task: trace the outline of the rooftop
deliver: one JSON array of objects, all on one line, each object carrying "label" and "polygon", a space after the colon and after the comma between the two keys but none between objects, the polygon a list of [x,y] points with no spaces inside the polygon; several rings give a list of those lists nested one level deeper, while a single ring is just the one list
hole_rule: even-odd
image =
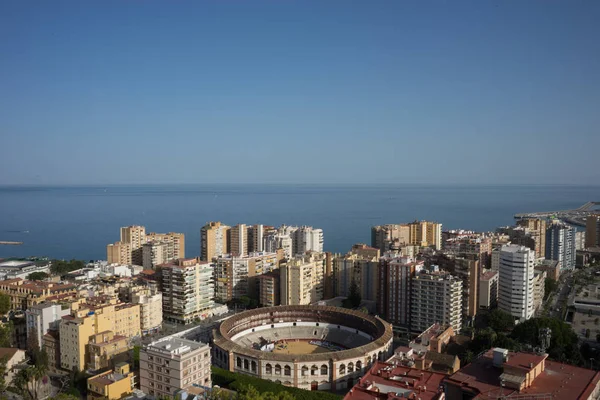
[{"label": "rooftop", "polygon": [[393,365],[381,362],[376,362],[373,366],[350,391],[344,398],[344,400],[369,400],[402,398],[428,400],[440,400],[444,398],[444,394],[440,387],[443,379],[448,375],[440,373],[419,370],[407,367]]},{"label": "rooftop", "polygon": [[0,268],[23,268],[23,267],[35,265],[36,264],[30,261],[13,260],[9,260],[9,261],[0,262]]},{"label": "rooftop", "polygon": [[166,352],[176,356],[180,356],[190,352],[201,348],[207,346],[206,344],[199,342],[181,338],[169,336],[151,343],[146,346],[146,350],[153,351]]},{"label": "rooftop", "polygon": [[490,350],[483,355],[446,379],[447,383],[452,383],[475,395],[477,399],[496,398],[502,390],[502,395],[507,396],[514,394],[545,394],[550,395],[555,399],[567,400],[571,399],[588,398],[583,393],[591,393],[600,380],[600,373],[586,369],[552,361],[546,360],[547,355],[540,355],[531,353],[509,352],[508,358],[504,364],[512,367],[510,373],[522,376],[531,371],[538,363],[544,362],[545,370],[535,377],[531,385],[520,392],[509,387],[501,387],[501,377],[504,373],[504,368],[493,366],[493,350]]},{"label": "rooftop", "polygon": [[483,273],[482,272],[480,279],[480,280],[484,281],[488,281],[498,274],[498,272],[496,271],[487,271]]}]

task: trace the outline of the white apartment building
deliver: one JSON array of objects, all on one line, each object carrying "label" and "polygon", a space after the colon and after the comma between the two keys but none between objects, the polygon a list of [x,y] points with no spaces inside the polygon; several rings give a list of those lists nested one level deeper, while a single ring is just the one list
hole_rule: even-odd
[{"label": "white apartment building", "polygon": [[424,331],[432,325],[436,323],[451,325],[455,332],[460,332],[462,324],[462,289],[463,283],[461,279],[452,275],[446,271],[439,271],[436,270],[429,272],[424,271],[415,275],[412,281],[411,312],[411,331],[415,333]]},{"label": "white apartment building", "polygon": [[560,261],[562,270],[573,270],[575,267],[576,254],[575,229],[569,225],[560,222],[555,220],[548,227],[546,231],[546,238],[545,242],[546,246],[545,259]]},{"label": "white apartment building", "polygon": [[293,244],[292,235],[296,228],[283,225],[282,226],[273,231],[270,232],[264,236],[264,248],[266,252],[275,252],[279,249],[283,249],[285,258],[290,259],[294,256],[293,248]]},{"label": "white apartment building", "polygon": [[172,263],[162,265],[162,280],[163,314],[164,318],[171,321],[184,324],[190,323],[197,319],[203,319],[209,316],[209,312],[214,306],[214,293],[213,268],[209,262],[202,262],[196,259],[180,259]]},{"label": "white apartment building", "polygon": [[41,348],[42,344],[42,337],[46,334],[49,329],[58,330],[61,318],[66,315],[70,315],[70,309],[67,307],[63,308],[60,304],[50,303],[43,303],[41,304],[34,305],[27,309],[25,313],[26,314],[27,336],[34,335],[36,336],[38,346]]},{"label": "white apartment building", "polygon": [[292,233],[293,255],[301,255],[309,251],[319,252],[323,252],[323,233],[322,229],[317,229],[307,226],[301,226]]},{"label": "white apartment building", "polygon": [[307,305],[318,301],[323,300],[325,260],[325,255],[322,253],[310,253],[303,256],[294,258],[281,265],[280,270],[280,300],[282,305]]},{"label": "white apartment building", "polygon": [[513,245],[503,245],[499,255],[499,281],[498,304],[500,309],[510,314],[520,322],[527,320],[533,316],[534,312],[534,274],[535,252],[525,246]]},{"label": "white apartment building", "polygon": [[207,344],[181,338],[169,336],[144,346],[140,352],[140,387],[143,392],[158,398],[172,398],[178,389],[187,389],[195,385],[210,388],[212,387],[211,378],[211,360],[210,349]]}]

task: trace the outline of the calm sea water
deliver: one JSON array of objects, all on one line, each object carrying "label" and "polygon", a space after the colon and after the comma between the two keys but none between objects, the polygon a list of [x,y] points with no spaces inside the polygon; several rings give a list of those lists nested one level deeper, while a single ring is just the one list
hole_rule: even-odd
[{"label": "calm sea water", "polygon": [[324,229],[326,251],[347,252],[352,244],[359,242],[369,243],[371,225],[408,222],[419,218],[442,222],[445,229],[461,228],[482,231],[492,230],[499,226],[512,224],[514,213],[576,208],[588,201],[600,201],[600,186],[435,186],[415,185],[391,186],[237,185],[156,185],[152,186],[64,187],[0,186],[0,241],[24,241],[23,246],[0,246],[0,257],[46,256],[59,258],[106,259],[105,248],[107,243],[119,240],[119,227],[136,224],[145,225],[148,232],[183,232],[186,236],[186,256],[199,255],[200,228],[208,221],[219,220],[232,226],[237,223],[275,225],[310,225]]}]

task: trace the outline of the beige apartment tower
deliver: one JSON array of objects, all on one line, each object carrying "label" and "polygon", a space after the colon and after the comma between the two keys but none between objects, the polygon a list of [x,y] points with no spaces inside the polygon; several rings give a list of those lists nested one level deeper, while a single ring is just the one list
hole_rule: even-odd
[{"label": "beige apartment tower", "polygon": [[171,261],[176,259],[185,258],[185,235],[182,233],[168,232],[170,233],[156,233],[152,232],[152,233],[146,235],[146,239],[148,242],[153,241],[161,242],[166,244],[165,257],[167,261]]},{"label": "beige apartment tower", "polygon": [[326,257],[324,253],[307,253],[306,255],[294,258],[281,265],[280,272],[280,296],[282,305],[307,305],[322,300],[324,292],[324,275]]},{"label": "beige apartment tower", "polygon": [[118,242],[113,243],[115,244],[107,244],[107,260],[109,264],[132,265],[132,254],[131,245],[128,243]]},{"label": "beige apartment tower", "polygon": [[230,229],[230,254],[237,256],[244,256],[248,255],[248,227],[244,224],[238,224]]},{"label": "beige apartment tower", "polygon": [[372,227],[371,234],[372,246],[379,249],[383,252],[393,250],[406,245],[410,245],[424,247],[434,247],[436,250],[440,250],[442,245],[442,237],[441,232],[442,228],[442,224],[434,222],[424,221],[415,221],[407,224],[392,224]]},{"label": "beige apartment tower", "polygon": [[219,222],[208,222],[201,230],[201,261],[212,261],[212,259],[227,253],[228,246],[228,242],[227,238],[230,227]]},{"label": "beige apartment tower", "polygon": [[587,217],[586,222],[585,244],[585,248],[600,247],[600,214],[595,214]]},{"label": "beige apartment tower", "polygon": [[545,257],[546,245],[546,235],[547,225],[546,220],[537,218],[525,218],[517,221],[517,225],[523,227],[527,229],[529,234],[534,241],[534,250],[536,258],[541,258]]}]

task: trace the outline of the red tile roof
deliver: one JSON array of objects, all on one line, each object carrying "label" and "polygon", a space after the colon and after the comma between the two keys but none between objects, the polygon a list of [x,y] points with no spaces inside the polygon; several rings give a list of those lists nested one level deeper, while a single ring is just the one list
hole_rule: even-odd
[{"label": "red tile roof", "polygon": [[551,394],[553,399],[569,400],[574,399],[587,398],[586,393],[591,393],[600,380],[600,373],[591,370],[547,360],[547,355],[540,355],[528,353],[509,353],[506,364],[514,368],[522,369],[525,373],[531,370],[530,364],[537,365],[544,360],[545,370],[535,378],[530,386],[520,392],[514,389],[506,387],[502,388],[500,384],[500,376],[504,369],[493,366],[493,350],[491,350],[446,379],[449,384],[461,387],[464,391],[475,394],[477,399],[495,398],[501,394],[507,396],[513,394]]},{"label": "red tile roof", "polygon": [[441,388],[441,382],[448,375],[440,373],[424,371],[406,367],[398,366],[381,362],[376,362],[366,375],[363,376],[360,380],[349,392],[344,398],[344,400],[361,400],[392,399],[403,398],[397,395],[402,394],[405,398],[409,398],[425,400],[439,400],[443,398],[444,394]]}]

